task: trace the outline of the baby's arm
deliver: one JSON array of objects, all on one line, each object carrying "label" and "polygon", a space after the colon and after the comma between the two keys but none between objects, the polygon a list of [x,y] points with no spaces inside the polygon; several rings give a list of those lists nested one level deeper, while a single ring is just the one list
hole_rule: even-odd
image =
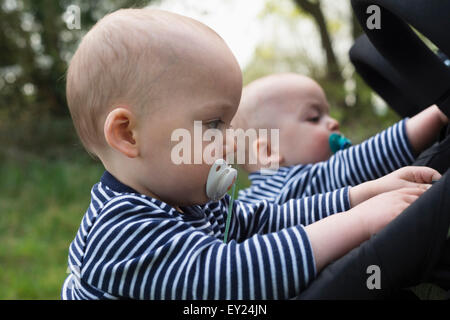
[{"label": "baby's arm", "polygon": [[[251,235],[254,230],[269,232],[277,229],[273,229],[273,227],[265,228],[259,224],[262,222],[275,221],[275,225],[281,226],[294,225],[299,223],[303,225],[308,225],[335,213],[345,211],[379,194],[403,188],[420,188],[426,191],[430,185],[431,181],[440,179],[441,176],[438,171],[427,167],[404,167],[393,172],[381,178],[363,183],[357,186],[341,188],[331,192],[304,197],[294,200],[289,198],[284,202],[277,198],[266,197],[267,199],[256,201],[256,199],[248,201],[249,197],[237,201],[243,209],[244,214],[237,217],[241,220],[236,220],[232,227],[232,232],[236,228],[247,231],[243,233],[238,232],[236,238],[246,238]],[[251,205],[248,208],[242,205],[245,203],[259,203],[257,202],[267,203],[288,204],[288,206],[278,206],[276,209],[268,211],[260,210],[253,210]],[[253,196],[256,197],[260,193],[266,195],[267,191],[262,192],[264,187],[259,184],[253,187]],[[293,206],[297,206],[301,209],[298,216],[296,215],[286,214],[285,210]],[[298,189],[298,185],[294,185],[287,191],[294,194]],[[277,185],[272,182],[269,192],[274,193],[274,189]],[[281,197],[287,193],[280,192]],[[221,201],[228,201],[227,197]],[[254,221],[251,223],[247,222],[250,220]],[[253,226],[248,230],[249,225]]]},{"label": "baby's arm", "polygon": [[346,212],[333,215],[306,227],[305,229],[313,249],[317,272],[318,272],[330,262],[340,257],[366,240],[379,231],[403,211],[422,194],[425,190],[421,188],[405,188],[381,194],[366,201]]},{"label": "baby's arm", "polygon": [[409,119],[405,119],[384,131],[367,140],[361,144],[338,153],[328,161],[324,163],[324,172],[326,179],[330,181],[329,185],[333,188],[345,185],[354,185],[378,178],[400,168],[411,164],[415,157],[433,143],[441,130],[449,121],[446,117],[435,105],[426,109]]},{"label": "baby's arm", "polygon": [[[295,200],[291,199],[281,206],[274,205],[264,201],[257,205],[247,207],[240,203],[241,208],[234,211],[232,231],[233,237],[239,242],[257,233],[262,234],[279,231],[286,227],[290,227],[300,223],[304,225],[312,248],[317,272],[332,261],[342,256],[380,230],[404,210],[423,193],[427,190],[432,181],[438,179],[442,176],[435,170],[427,167],[406,167],[398,170],[382,178],[362,184],[352,188],[353,195],[350,199],[353,208],[345,212],[336,212],[327,216],[319,217],[313,213],[323,205],[324,201],[317,201],[322,195],[317,195]],[[310,223],[306,224],[304,220],[305,215]]]},{"label": "baby's arm", "polygon": [[432,144],[442,127],[448,123],[447,117],[435,106],[431,106],[410,119],[404,119],[394,125],[362,143],[338,152],[327,161],[309,165],[302,165],[293,167],[277,200],[278,203],[283,203],[289,199],[332,190],[346,186],[355,186],[364,182],[379,178],[389,173],[412,163],[416,155]]},{"label": "baby's arm", "polygon": [[[265,234],[272,232],[276,232],[284,228],[301,224],[305,226],[320,220],[336,213],[350,210],[349,187],[322,194],[318,194],[298,199],[292,199],[281,205],[277,205],[265,200],[250,204],[237,200],[233,203],[233,210],[232,221],[230,229],[230,237],[239,241],[246,239],[252,236],[256,233]],[[220,201],[222,207],[228,207],[229,197],[227,196]],[[211,204],[210,208],[214,209],[214,206],[219,206],[218,202],[217,204]]]},{"label": "baby's arm", "polygon": [[283,203],[289,199],[296,198],[313,194],[326,192],[346,186],[355,186],[367,181],[374,180],[400,168],[411,164],[414,160],[412,148],[408,140],[406,130],[406,118],[360,144],[338,152],[327,161],[306,165],[300,165],[292,167],[284,182],[284,185],[276,201],[278,203]]},{"label": "baby's arm", "polygon": [[436,105],[434,105],[429,107],[407,121],[406,128],[408,137],[415,153],[417,155],[433,144],[441,129],[448,123],[448,118],[440,110]]},{"label": "baby's arm", "polygon": [[[191,299],[195,300],[212,299],[284,299],[291,298],[299,294],[315,276],[315,267],[310,244],[304,228],[301,224],[285,228],[280,226],[281,231],[264,234],[255,234],[239,242],[232,238],[226,244],[222,241],[227,210],[227,206],[222,201],[209,203],[202,208],[204,217],[187,216],[185,219],[158,208],[146,205],[145,199],[135,199],[130,196],[130,200],[114,207],[114,214],[106,213],[96,225],[88,246],[83,266],[82,280],[93,290],[99,290],[110,296],[138,299]],[[253,205],[252,211],[264,213],[275,208],[262,203]],[[249,208],[244,212],[239,205],[233,215],[242,215],[250,212]],[[300,209],[294,205],[292,215]],[[248,221],[250,229],[255,221]]]},{"label": "baby's arm", "polygon": [[349,191],[349,196],[351,207],[353,207],[366,200],[379,194],[403,188],[419,188],[426,190],[431,186],[431,182],[440,179],[441,177],[440,173],[432,168],[424,167],[415,167],[412,166],[408,167],[404,167],[393,172],[381,178],[363,183],[354,187],[351,187]]}]

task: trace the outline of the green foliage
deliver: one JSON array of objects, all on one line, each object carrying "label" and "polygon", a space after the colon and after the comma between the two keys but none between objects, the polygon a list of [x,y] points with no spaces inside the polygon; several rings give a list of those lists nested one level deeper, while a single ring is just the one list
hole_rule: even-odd
[{"label": "green foliage", "polygon": [[90,189],[98,180],[104,169],[98,164],[86,157],[78,156],[77,161],[65,162],[57,160],[53,161],[36,157],[25,157],[21,154],[8,154],[0,157],[0,191],[0,213],[0,268],[0,299],[58,299],[62,283],[66,276],[68,249],[70,243],[75,235],[82,217],[90,201]]},{"label": "green foliage", "polygon": [[[256,79],[273,73],[286,72],[295,72],[309,76],[317,81],[324,90],[331,108],[331,115],[340,122],[342,132],[351,138],[353,142],[359,142],[389,126],[399,120],[398,115],[389,108],[384,114],[377,114],[374,109],[372,89],[362,80],[356,72],[347,70],[338,70],[341,76],[337,78],[329,75],[326,64],[320,63],[318,57],[312,57],[308,49],[300,45],[292,46],[298,50],[287,50],[282,48],[278,39],[273,39],[265,42],[256,48],[253,60],[246,67],[243,74],[244,85]],[[284,36],[297,40],[298,30],[306,19],[310,21],[314,17],[298,6],[293,5],[297,1],[275,1],[269,0],[260,15],[260,19],[274,16],[278,18],[279,23],[287,25],[291,33]],[[351,15],[351,19],[344,17],[333,20],[328,20],[327,29],[333,42],[343,41],[335,36],[344,25],[352,25],[354,21]],[[345,81],[353,81],[355,87],[350,90],[345,88]],[[308,1],[314,4],[320,3],[320,1]],[[342,57],[341,60],[349,60]],[[358,35],[357,31],[354,36]]]},{"label": "green foliage", "polygon": [[258,17],[262,18],[275,15],[283,19],[289,19],[301,17],[306,18],[310,17],[302,11],[296,6],[294,4],[291,0],[267,0],[263,9],[260,13]]},{"label": "green foliage", "polygon": [[310,62],[309,58],[301,52],[297,53],[288,53],[277,50],[276,44],[266,44],[256,49],[254,58],[248,65],[244,71],[243,78],[245,85],[259,78],[273,73],[284,72],[295,72],[309,76],[316,80],[324,90],[331,107],[331,115],[337,119],[340,123],[342,132],[352,139],[353,142],[360,142],[372,135],[388,127],[400,119],[396,113],[389,108],[385,114],[381,115],[375,113],[372,100],[373,91],[368,87],[358,75],[354,74],[354,79],[356,83],[355,98],[356,98],[355,105],[340,106],[341,101],[345,99],[348,94],[343,88],[343,84],[336,83],[336,81],[328,79],[322,70]]},{"label": "green foliage", "polygon": [[[67,109],[65,97],[65,74],[69,60],[83,34],[101,17],[107,13],[122,7],[143,6],[152,1],[116,0],[95,1],[85,0],[44,0],[40,1],[24,0],[0,0],[0,100],[2,104],[0,108],[0,177],[0,253],[0,299],[58,299],[62,282],[66,276],[68,249],[90,200],[89,189],[99,180],[103,167],[88,157],[77,138]],[[81,10],[81,30],[69,30],[63,19],[63,14],[69,5],[78,5]]]},{"label": "green foliage", "polygon": [[[68,119],[69,115],[65,97],[65,73],[72,54],[81,38],[99,18],[109,12],[124,7],[148,5],[151,1],[121,0],[94,1],[86,0],[62,0],[58,1],[50,0],[35,1],[29,0],[2,0],[0,4],[0,98],[2,102],[0,109],[0,145],[10,145],[21,146],[25,139],[36,146],[35,131],[39,129],[39,138],[44,130],[36,127],[42,126],[42,122],[49,124],[49,119]],[[69,5],[78,5],[81,12],[81,30],[69,30],[63,19],[63,15]],[[59,144],[60,140],[54,141],[55,134],[44,137],[52,144]],[[75,135],[63,134],[69,143],[76,141]],[[62,122],[57,121],[57,126]]]}]

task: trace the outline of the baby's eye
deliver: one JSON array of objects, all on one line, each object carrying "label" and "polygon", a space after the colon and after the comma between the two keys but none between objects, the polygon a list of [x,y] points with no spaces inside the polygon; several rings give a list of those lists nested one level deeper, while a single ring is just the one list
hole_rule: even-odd
[{"label": "baby's eye", "polygon": [[210,129],[218,129],[219,126],[224,123],[221,119],[218,119],[210,121],[205,125]]},{"label": "baby's eye", "polygon": [[320,116],[314,116],[316,117],[311,117],[306,120],[309,122],[311,122],[316,123],[320,121]]}]

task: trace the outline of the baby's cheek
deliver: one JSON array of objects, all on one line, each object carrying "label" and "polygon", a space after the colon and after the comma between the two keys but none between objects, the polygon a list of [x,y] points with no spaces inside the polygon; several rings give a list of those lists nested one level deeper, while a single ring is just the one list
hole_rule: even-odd
[{"label": "baby's cheek", "polygon": [[178,182],[176,186],[177,191],[177,195],[178,201],[184,205],[192,205],[203,204],[207,202],[206,190],[207,168],[203,168],[203,165],[197,165],[188,165],[184,166],[184,170],[180,174]]},{"label": "baby's cheek", "polygon": [[194,193],[197,200],[201,198],[202,199],[206,199],[206,184],[209,172],[211,165],[205,163],[195,165],[191,169],[189,174],[189,178],[193,193]]},{"label": "baby's cheek", "polygon": [[314,142],[311,146],[311,150],[315,150],[317,155],[317,157],[316,162],[323,161],[327,160],[331,155],[331,151],[329,143],[329,133],[327,132],[319,132],[316,136],[314,140]]}]

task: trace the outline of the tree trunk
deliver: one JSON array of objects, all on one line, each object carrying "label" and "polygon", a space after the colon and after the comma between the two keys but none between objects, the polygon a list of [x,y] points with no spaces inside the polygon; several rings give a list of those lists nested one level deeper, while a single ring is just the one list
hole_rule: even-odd
[{"label": "tree trunk", "polygon": [[331,38],[328,29],[325,17],[322,10],[320,1],[314,2],[307,0],[294,0],[297,6],[312,16],[313,19],[319,30],[320,35],[321,39],[321,44],[324,51],[325,51],[327,64],[327,78],[334,81],[343,81],[341,73],[341,69],[338,62],[336,55],[333,48]]}]

